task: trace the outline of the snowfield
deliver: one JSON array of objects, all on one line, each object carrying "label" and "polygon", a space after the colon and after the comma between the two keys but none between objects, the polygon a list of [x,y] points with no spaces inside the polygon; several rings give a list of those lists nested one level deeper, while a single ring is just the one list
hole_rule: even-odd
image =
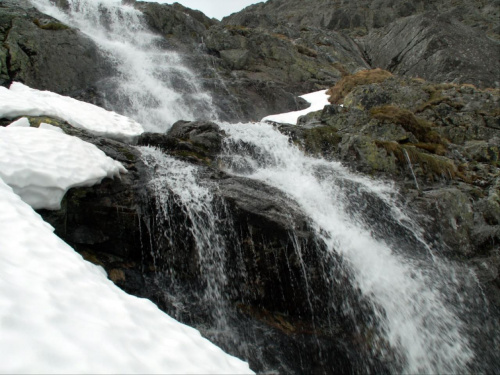
[{"label": "snowfield", "polygon": [[[96,147],[47,124],[40,125],[40,129],[30,128],[28,119],[20,119],[9,126],[0,129],[0,373],[119,374],[248,374],[252,373],[247,363],[229,355],[202,337],[199,332],[176,321],[158,309],[152,302],[126,294],[108,279],[103,269],[88,262],[53,233],[53,229],[31,207],[57,209],[66,191],[73,186],[86,186],[98,183],[105,177],[114,177],[126,171],[122,165],[108,157]],[[44,115],[56,117],[100,135],[130,141],[143,131],[140,125],[127,118],[75,100],[48,92],[42,92],[14,83],[10,90],[0,87],[0,117],[15,118],[21,115]]]},{"label": "snowfield", "polygon": [[47,91],[36,90],[17,82],[13,82],[9,89],[0,86],[0,117],[12,119],[21,116],[48,116],[64,120],[76,127],[82,128],[93,134],[133,144],[144,131],[142,125],[129,118],[88,103],[82,102],[72,98]]}]

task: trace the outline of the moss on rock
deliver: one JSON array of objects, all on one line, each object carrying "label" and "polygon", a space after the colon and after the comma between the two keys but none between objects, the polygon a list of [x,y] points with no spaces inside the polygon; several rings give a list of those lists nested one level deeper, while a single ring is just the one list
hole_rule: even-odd
[{"label": "moss on rock", "polygon": [[61,30],[66,30],[70,29],[70,27],[60,22],[54,22],[56,21],[49,22],[45,22],[41,21],[37,18],[36,17],[33,21],[34,24],[41,29],[46,30],[58,31]]},{"label": "moss on rock", "polygon": [[322,155],[328,157],[332,157],[339,143],[341,142],[342,138],[337,132],[336,128],[329,126],[321,126],[308,129],[304,130],[304,145],[305,151],[311,154],[318,156]]}]

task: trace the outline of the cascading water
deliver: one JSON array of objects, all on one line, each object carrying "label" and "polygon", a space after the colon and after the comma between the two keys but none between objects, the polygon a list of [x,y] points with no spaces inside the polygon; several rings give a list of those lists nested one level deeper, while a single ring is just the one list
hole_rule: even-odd
[{"label": "cascading water", "polygon": [[[374,356],[393,372],[420,373],[455,373],[481,370],[475,341],[469,333],[479,325],[483,315],[461,309],[463,299],[458,290],[468,278],[437,257],[424,239],[424,234],[404,211],[393,187],[349,172],[338,163],[307,157],[269,124],[221,124],[227,136],[221,164],[228,174],[265,182],[283,192],[299,206],[308,219],[317,243],[317,256],[323,257],[318,274],[310,275],[310,258],[303,255],[303,250],[294,233],[289,233],[293,253],[284,253],[284,259],[274,259],[276,269],[284,262],[292,274],[292,256],[299,264],[299,272],[289,279],[293,288],[299,289],[299,280],[305,283],[304,304],[312,317],[312,327],[308,332],[332,327],[340,304],[343,314],[358,325],[352,329],[358,332]],[[50,0],[31,0],[39,9],[82,31],[95,41],[114,64],[118,73],[103,89],[110,109],[129,116],[142,123],[148,131],[164,132],[176,120],[190,120],[196,117],[213,120],[217,118],[209,95],[203,92],[194,74],[184,67],[180,55],[161,48],[161,38],[148,31],[140,11],[112,0],[69,0],[69,10],[64,12],[53,6]],[[232,273],[245,280],[247,270],[239,263],[244,256],[240,255],[232,271],[227,268],[228,260],[240,251],[235,232],[223,201],[215,196],[217,183],[200,185],[197,176],[201,169],[150,148],[140,148],[144,160],[154,173],[150,188],[155,195],[162,239],[169,242],[173,257],[180,256],[184,274],[198,273],[201,282],[198,307],[208,310],[211,327],[200,327],[211,337],[210,331],[237,330],[241,322],[230,303]],[[226,334],[217,342],[249,360],[265,356],[263,345],[274,345],[285,353],[290,343],[286,337],[277,344],[275,333],[264,332],[265,339],[257,338],[259,328],[251,327],[244,333]],[[292,358],[285,356],[260,367],[265,371],[277,368],[287,373],[293,372],[286,362],[296,360],[298,364],[293,371],[300,374],[309,358]],[[176,254],[176,246],[195,250],[198,270],[190,270],[189,254]],[[180,279],[173,268],[165,270],[157,263],[154,270],[171,279]],[[169,268],[172,261],[155,252],[156,243],[151,242],[152,258],[162,262]],[[318,279],[332,291],[319,296],[315,289]],[[254,349],[244,346],[234,349],[238,341],[253,341]],[[372,370],[369,359],[362,358],[359,369]],[[327,313],[313,311],[319,302],[326,306]],[[182,302],[172,304],[182,317]],[[321,351],[319,339],[312,343],[313,350]],[[369,312],[365,312],[360,300],[368,300]],[[183,229],[182,238],[176,238],[178,228]],[[338,286],[348,289],[339,296]],[[279,288],[284,283],[277,272]],[[298,353],[310,346],[306,341]],[[472,298],[482,304],[481,296]],[[492,339],[493,346],[498,344],[498,339]],[[328,366],[321,369],[328,374]]]},{"label": "cascading water", "polygon": [[[166,155],[157,149],[149,147],[141,147],[140,151],[146,164],[156,173],[150,182],[156,200],[157,212],[161,217],[156,220],[164,225],[169,222],[172,214],[170,210],[174,209],[174,202],[183,211],[187,221],[183,226],[188,228],[193,238],[204,289],[202,297],[204,304],[210,304],[210,313],[218,330],[223,330],[227,324],[225,320],[223,290],[227,283],[226,279],[225,264],[226,244],[220,229],[224,225],[224,221],[215,210],[216,206],[215,199],[210,189],[199,184],[197,178],[197,168],[190,164]],[[166,239],[172,239],[174,235],[173,231],[166,234]]]},{"label": "cascading water", "polygon": [[[338,163],[307,157],[289,143],[288,138],[266,124],[238,125],[225,124],[223,128],[229,135],[223,160],[228,171],[235,173],[246,171],[245,175],[261,180],[282,190],[298,203],[311,219],[316,233],[327,245],[328,251],[339,253],[346,261],[348,267],[356,279],[354,284],[372,301],[377,317],[377,323],[393,349],[403,357],[404,369],[406,373],[456,373],[464,370],[473,355],[468,340],[464,335],[463,324],[438,290],[431,287],[437,281],[430,278],[441,277],[431,270],[433,266],[410,254],[417,249],[404,249],[408,245],[413,246],[420,241],[421,234],[413,229],[411,221],[397,205],[394,197],[396,193],[391,187],[350,173]],[[384,238],[390,229],[387,223],[377,229],[365,216],[366,207],[362,207],[367,198],[379,200],[379,215],[384,215],[382,208],[386,205],[388,220],[407,229],[408,243],[401,241],[391,244],[391,238]],[[251,152],[245,152],[241,145],[251,145]]]},{"label": "cascading water", "polygon": [[52,16],[73,27],[77,28],[93,40],[114,64],[117,74],[102,87],[109,109],[128,116],[143,124],[147,131],[164,132],[177,120],[193,120],[198,118],[213,119],[217,118],[212,102],[211,96],[202,89],[196,76],[183,64],[181,56],[177,53],[163,49],[161,45],[164,39],[148,30],[141,12],[130,6],[124,5],[118,0],[69,0],[69,10],[62,11],[48,0],[31,0],[41,11]]}]

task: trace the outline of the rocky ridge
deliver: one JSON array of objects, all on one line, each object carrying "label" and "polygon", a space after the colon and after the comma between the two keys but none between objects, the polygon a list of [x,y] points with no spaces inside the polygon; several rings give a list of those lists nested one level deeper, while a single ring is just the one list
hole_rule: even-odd
[{"label": "rocky ridge", "polygon": [[500,68],[498,63],[500,55],[500,4],[496,1],[455,1],[441,0],[437,1],[397,2],[387,0],[373,1],[360,0],[350,1],[330,0],[326,1],[314,0],[305,2],[296,0],[271,0],[264,3],[255,4],[222,20],[225,25],[240,25],[256,28],[273,29],[286,27],[295,29],[314,27],[324,30],[332,30],[348,34],[360,47],[363,56],[373,69],[377,67],[399,74],[418,77],[437,82],[469,83],[486,87],[499,87]]}]

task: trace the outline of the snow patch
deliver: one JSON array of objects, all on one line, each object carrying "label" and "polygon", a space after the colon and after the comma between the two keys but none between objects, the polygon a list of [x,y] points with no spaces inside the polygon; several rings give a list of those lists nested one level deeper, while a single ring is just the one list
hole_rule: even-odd
[{"label": "snow patch", "polygon": [[69,188],[80,186],[91,186],[99,182],[106,177],[112,178],[126,172],[122,164],[108,157],[94,145],[83,141],[76,137],[70,136],[53,130],[8,126],[10,127],[0,127],[0,177],[27,203],[36,209],[59,209],[61,200]]},{"label": "snow patch", "polygon": [[274,122],[278,123],[291,124],[295,125],[297,122],[299,117],[307,114],[313,112],[318,111],[323,109],[325,105],[329,105],[328,98],[330,97],[326,93],[327,89],[311,93],[299,96],[304,99],[312,105],[304,110],[290,112],[286,113],[277,114],[264,117],[261,121],[266,122]]},{"label": "snow patch", "polygon": [[51,92],[32,89],[18,82],[13,82],[9,89],[0,86],[0,117],[9,118],[15,118],[21,116],[48,116],[64,120],[76,127],[82,128],[93,134],[125,142],[135,143],[140,134],[144,132],[142,125],[129,118],[88,103],[82,102],[72,98]]},{"label": "snow patch", "polygon": [[8,125],[8,127],[30,127],[30,123],[28,119],[27,120],[26,116],[15,121]]}]

